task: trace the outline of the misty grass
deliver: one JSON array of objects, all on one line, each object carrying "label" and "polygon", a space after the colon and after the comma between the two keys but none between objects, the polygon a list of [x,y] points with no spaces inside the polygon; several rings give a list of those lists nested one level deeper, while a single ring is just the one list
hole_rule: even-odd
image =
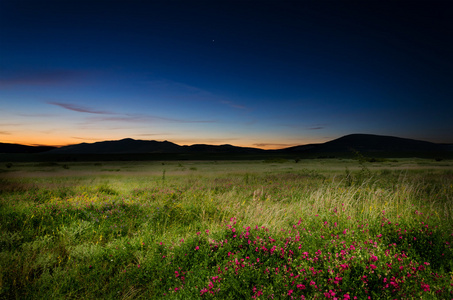
[{"label": "misty grass", "polygon": [[[299,163],[266,164],[255,162],[219,164],[201,162],[182,165],[153,165],[151,172],[140,174],[115,172],[99,175],[85,175],[79,172],[92,168],[107,169],[111,166],[84,166],[70,165],[63,176],[7,178],[1,179],[0,298],[105,298],[123,299],[150,298],[189,299],[196,298],[229,299],[304,299],[355,299],[390,299],[399,298],[450,299],[453,295],[453,192],[451,167],[407,171],[395,170],[390,165],[376,169],[351,163],[348,168],[332,173],[328,163],[314,168],[301,167]],[[137,166],[137,173],[145,171],[147,166]]]}]

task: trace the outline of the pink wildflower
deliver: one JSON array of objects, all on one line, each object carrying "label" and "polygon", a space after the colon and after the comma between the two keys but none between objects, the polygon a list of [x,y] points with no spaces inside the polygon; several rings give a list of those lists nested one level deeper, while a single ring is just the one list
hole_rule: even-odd
[{"label": "pink wildflower", "polygon": [[296,287],[300,290],[302,290],[306,288],[305,285],[301,284],[297,284]]},{"label": "pink wildflower", "polygon": [[421,286],[424,291],[430,291],[430,286],[427,284],[421,283]]}]

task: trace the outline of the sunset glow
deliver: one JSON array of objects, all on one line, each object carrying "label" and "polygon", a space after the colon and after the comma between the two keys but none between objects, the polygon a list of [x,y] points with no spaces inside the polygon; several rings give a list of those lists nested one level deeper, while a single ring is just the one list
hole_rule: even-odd
[{"label": "sunset glow", "polygon": [[387,1],[299,1],[60,1],[34,0],[30,1],[1,1],[0,9],[0,142],[33,145],[62,145],[128,138],[148,140],[167,140],[182,145],[202,143],[218,145],[222,144],[273,149],[327,141],[352,133],[382,134],[452,144],[453,79],[452,6],[446,1],[415,2]]}]

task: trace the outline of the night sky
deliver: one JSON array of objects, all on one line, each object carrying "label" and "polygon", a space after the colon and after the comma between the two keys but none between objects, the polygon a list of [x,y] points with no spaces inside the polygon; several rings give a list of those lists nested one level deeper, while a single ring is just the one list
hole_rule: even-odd
[{"label": "night sky", "polygon": [[453,144],[453,3],[449,1],[170,1],[83,1],[0,0],[0,142],[40,145],[61,145],[127,138],[171,141],[181,145],[200,143],[275,148],[328,141],[352,133],[380,134]]}]

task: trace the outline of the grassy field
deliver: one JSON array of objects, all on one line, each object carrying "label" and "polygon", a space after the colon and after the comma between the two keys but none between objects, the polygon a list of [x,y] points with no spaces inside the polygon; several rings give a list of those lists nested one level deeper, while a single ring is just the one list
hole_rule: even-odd
[{"label": "grassy field", "polygon": [[0,298],[5,299],[71,299],[157,299],[368,299],[453,299],[453,160],[439,161],[416,159],[402,159],[368,163],[345,159],[317,159],[296,161],[274,160],[264,161],[135,162],[75,163],[27,162],[0,165]]}]

